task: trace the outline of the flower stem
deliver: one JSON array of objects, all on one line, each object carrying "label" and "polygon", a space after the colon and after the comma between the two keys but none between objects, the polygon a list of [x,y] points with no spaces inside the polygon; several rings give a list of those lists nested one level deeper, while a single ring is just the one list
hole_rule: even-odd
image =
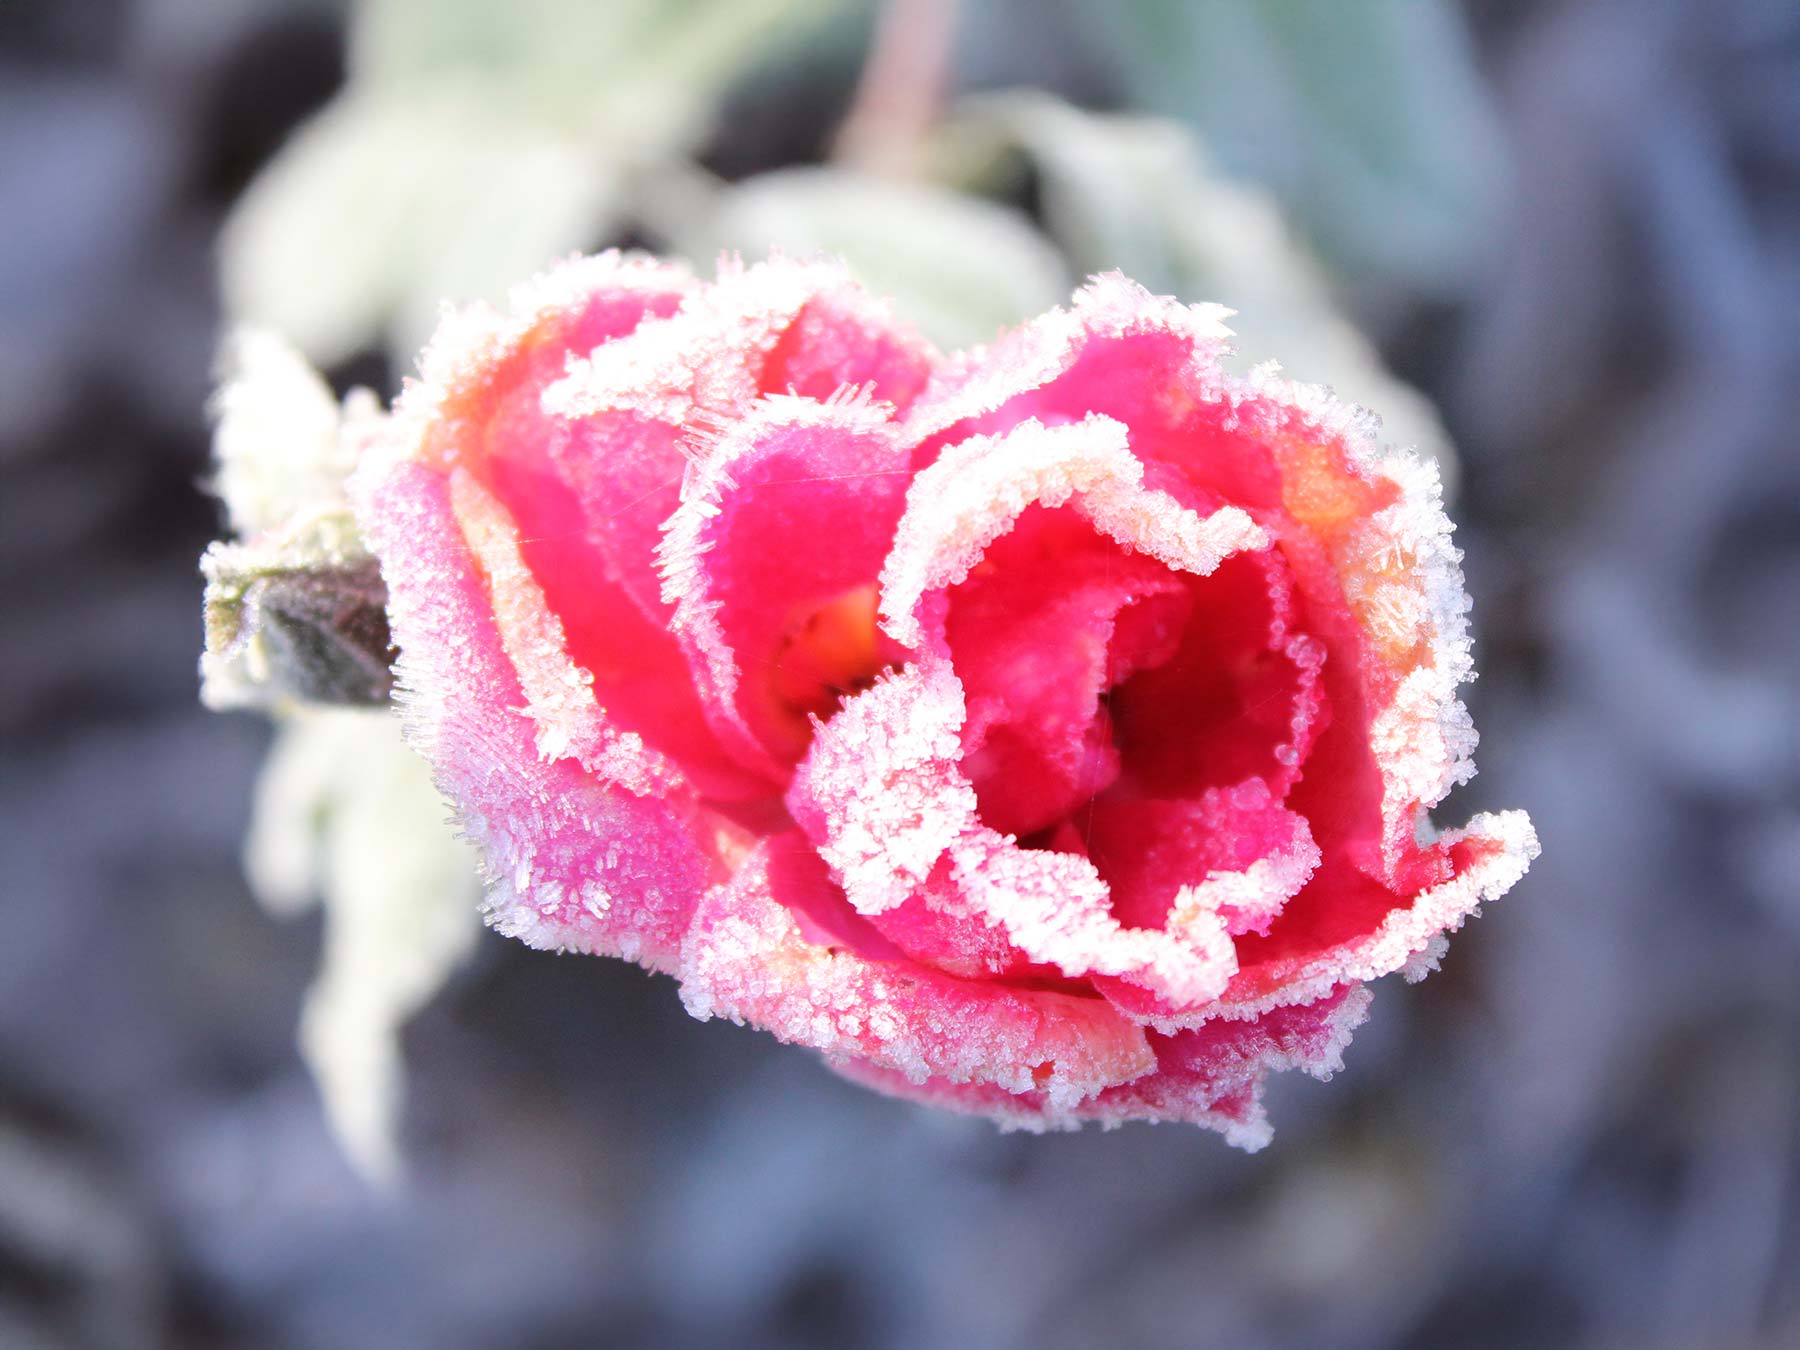
[{"label": "flower stem", "polygon": [[893,176],[910,176],[918,171],[924,139],[943,101],[957,20],[957,0],[887,0],[849,113],[839,131],[834,150],[835,161],[853,169]]}]

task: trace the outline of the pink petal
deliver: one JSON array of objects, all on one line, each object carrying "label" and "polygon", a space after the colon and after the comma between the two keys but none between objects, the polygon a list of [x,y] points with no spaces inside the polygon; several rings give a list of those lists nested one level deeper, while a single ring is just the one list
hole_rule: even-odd
[{"label": "pink petal", "polygon": [[902,652],[875,628],[875,586],[910,477],[906,454],[894,437],[887,406],[863,400],[816,401],[789,396],[769,396],[728,426],[692,473],[680,506],[666,523],[661,553],[665,598],[675,605],[673,624],[690,654],[716,727],[746,761],[759,760],[773,785],[782,786],[811,737],[810,716],[829,716],[841,698]]},{"label": "pink petal", "polygon": [[[1119,421],[1144,442],[1183,423],[1197,398],[1217,397],[1224,377],[1217,363],[1230,334],[1222,321],[1228,312],[1219,306],[1186,306],[1152,295],[1116,272],[1095,278],[1075,294],[1071,308],[1053,310],[1006,335],[990,347],[970,352],[946,364],[908,415],[908,429],[920,445],[921,463],[974,434],[1000,434],[1030,418],[1052,426],[1096,415]],[[1227,500],[1241,500],[1240,493],[1221,491]],[[1153,447],[1144,445],[1145,458],[1154,459]],[[1227,477],[1220,487],[1236,485]]]},{"label": "pink petal", "polygon": [[1321,688],[1331,713],[1286,804],[1307,819],[1322,854],[1320,869],[1261,937],[1250,935],[1237,942],[1241,968],[1227,1003],[1260,1007],[1311,997],[1328,983],[1418,968],[1478,903],[1505,893],[1537,853],[1536,838],[1522,814],[1483,818],[1429,846],[1416,842],[1426,810],[1469,773],[1473,733],[1455,690],[1470,668],[1460,575],[1432,469],[1379,451],[1366,419],[1320,392],[1265,378],[1245,392],[1239,414],[1269,441],[1280,463],[1285,525],[1273,525],[1294,578],[1298,625],[1325,648]]},{"label": "pink petal", "polygon": [[1160,491],[1143,486],[1143,464],[1133,455],[1125,426],[1104,417],[1094,415],[1075,423],[1048,427],[1030,420],[997,437],[975,436],[950,447],[914,479],[882,579],[882,621],[896,641],[912,649],[941,650],[942,606],[926,609],[928,598],[967,578],[990,544],[1011,530],[1021,513],[1032,504],[1052,508],[1070,505],[1102,535],[1169,568],[1204,577],[1233,553],[1265,546],[1266,536],[1244,512],[1228,505],[1204,517]]},{"label": "pink petal", "polygon": [[1233,556],[1205,579],[1189,579],[1182,590],[1187,612],[1177,648],[1169,660],[1138,672],[1114,689],[1109,701],[1117,739],[1131,770],[1132,785],[1143,794],[1183,799],[1259,777],[1279,801],[1298,778],[1327,712],[1320,681],[1327,650],[1314,636],[1296,630],[1290,573],[1280,550],[1267,549]]},{"label": "pink petal", "polygon": [[601,550],[614,573],[652,621],[665,627],[671,616],[652,562],[664,522],[676,508],[688,459],[704,455],[708,439],[769,394],[789,393],[824,401],[849,385],[891,405],[905,405],[922,389],[935,353],[854,283],[840,264],[773,260],[746,269],[722,265],[720,280],[690,297],[680,312],[569,364],[566,374],[545,392],[544,407],[570,424],[567,442],[552,449],[557,474],[570,488],[586,521],[605,523]]},{"label": "pink petal", "polygon": [[871,959],[848,948],[809,942],[794,914],[828,905],[835,888],[825,868],[803,839],[791,834],[763,840],[731,880],[707,893],[684,949],[680,973],[684,1003],[696,1017],[722,1016],[768,1029],[783,1041],[812,1046],[838,1062],[854,1061],[920,1083],[935,1079],[1014,1093],[1031,1091],[1065,1107],[1144,1074],[1155,1062],[1142,1032],[1100,1000],[985,981],[964,981],[909,963]]},{"label": "pink petal", "polygon": [[[608,555],[609,521],[584,517],[580,504],[553,468],[558,457],[578,453],[570,425],[541,411],[540,398],[573,354],[630,340],[633,333],[663,323],[693,288],[684,272],[606,254],[565,266],[519,294],[517,315],[507,318],[478,308],[449,320],[424,356],[422,382],[409,386],[396,408],[395,449],[386,459],[411,458],[443,474],[459,467],[482,491],[492,539],[511,537],[521,569],[536,585],[534,600],[554,619],[560,637],[552,658],[562,666],[536,687],[562,680],[592,687],[586,732],[566,725],[567,734],[592,741],[601,717],[611,729],[636,735],[674,764],[704,793],[725,800],[766,795],[767,787],[742,771],[721,749],[706,727],[683,652],[663,624],[652,622],[633,603]],[[604,458],[604,451],[588,444],[584,452]],[[364,477],[378,473],[379,455]]]},{"label": "pink petal", "polygon": [[1342,1055],[1355,1029],[1366,1019],[1370,993],[1359,985],[1330,986],[1310,1003],[1274,1009],[1252,1021],[1216,1019],[1194,1030],[1153,1039],[1159,1071],[1104,1093],[1083,1111],[1090,1118],[1109,1123],[1148,1118],[1189,1121],[1222,1131],[1233,1144],[1252,1151],[1264,1147],[1272,1136],[1260,1098],[1268,1073],[1296,1069],[1323,1080],[1342,1068]]},{"label": "pink petal", "polygon": [[1319,997],[1320,991],[1340,982],[1369,980],[1401,970],[1415,979],[1436,963],[1445,935],[1454,931],[1484,903],[1498,898],[1516,884],[1539,853],[1537,837],[1523,811],[1476,815],[1465,828],[1445,833],[1424,855],[1440,864],[1445,879],[1396,904],[1392,892],[1370,880],[1319,876],[1290,901],[1265,938],[1251,933],[1236,941],[1241,968],[1219,1005],[1232,1016],[1242,1016]]},{"label": "pink petal", "polygon": [[976,788],[983,821],[999,831],[1024,837],[1054,824],[1117,778],[1120,765],[1110,718],[1100,697],[1118,678],[1120,663],[1147,659],[1160,634],[1156,624],[1140,624],[1130,633],[1131,652],[1114,651],[1118,617],[1128,609],[1160,619],[1165,649],[1183,621],[1186,599],[1180,580],[1156,561],[1123,550],[1072,512],[1033,507],[1021,514],[1011,531],[989,546],[980,565],[946,597],[946,638],[953,665],[967,693],[968,717],[962,732],[963,766]]},{"label": "pink petal", "polygon": [[[398,687],[409,738],[432,764],[439,788],[456,806],[464,831],[482,847],[490,880],[489,915],[497,929],[536,945],[627,957],[655,968],[671,968],[701,891],[716,874],[716,863],[696,844],[695,806],[677,785],[659,797],[657,767],[617,736],[591,768],[571,758],[545,759],[538,751],[543,725],[534,720],[497,614],[514,610],[516,576],[486,576],[460,530],[450,478],[418,459],[401,459],[366,471],[359,485],[363,526],[388,579],[390,620],[401,650]],[[534,684],[549,667],[533,668]]]},{"label": "pink petal", "polygon": [[[1197,913],[1191,925],[1170,932],[1122,927],[1111,911],[1109,890],[1090,861],[1072,853],[1024,848],[980,822],[974,789],[958,764],[964,704],[960,683],[946,665],[934,659],[884,678],[821,728],[787,795],[791,810],[857,911],[874,919],[916,897],[945,913],[998,927],[1024,958],[1073,978],[1112,974],[1155,990],[1178,1008],[1203,1004],[1223,991],[1236,968],[1230,941],[1218,914]],[[955,948],[946,955],[961,960],[966,953]]]},{"label": "pink petal", "polygon": [[990,1117],[1005,1128],[1037,1131],[1077,1128],[1096,1121],[1110,1127],[1134,1121],[1191,1123],[1221,1132],[1234,1145],[1253,1151],[1267,1145],[1272,1134],[1260,1099],[1267,1074],[1294,1069],[1325,1079],[1342,1067],[1342,1055],[1353,1031],[1366,1017],[1370,994],[1359,985],[1334,989],[1311,1004],[1277,1009],[1255,1020],[1217,1020],[1200,1029],[1169,1036],[1150,1034],[1156,1069],[1069,1107],[1038,1092],[1013,1093],[991,1086],[929,1079],[921,1084],[866,1062],[850,1061],[836,1065],[840,1073],[873,1088],[941,1108]]},{"label": "pink petal", "polygon": [[1318,866],[1320,855],[1305,818],[1278,804],[1264,780],[1251,778],[1229,789],[1211,789],[1195,799],[1169,800],[1109,794],[1097,802],[1085,822],[1087,852],[1111,887],[1114,911],[1124,923],[1141,927],[1163,927],[1185,890],[1187,903],[1217,911],[1233,936],[1266,929]]}]

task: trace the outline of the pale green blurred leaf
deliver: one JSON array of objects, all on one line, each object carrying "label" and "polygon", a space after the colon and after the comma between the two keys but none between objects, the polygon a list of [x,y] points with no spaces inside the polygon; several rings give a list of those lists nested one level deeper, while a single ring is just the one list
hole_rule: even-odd
[{"label": "pale green blurred leaf", "polygon": [[259,782],[246,850],[246,869],[257,897],[275,913],[291,914],[322,902],[326,921],[320,970],[302,1016],[300,1041],[335,1132],[350,1158],[372,1181],[392,1181],[402,1165],[396,1138],[402,1088],[399,1030],[468,955],[479,929],[480,881],[475,851],[452,832],[448,807],[434,789],[426,763],[403,742],[399,719],[389,711],[303,711],[284,721]]},{"label": "pale green blurred leaf", "polygon": [[1272,186],[1335,265],[1352,270],[1370,267],[1428,289],[1455,286],[1479,257],[1498,207],[1503,173],[1499,135],[1459,15],[1443,0],[1124,0],[1071,7],[1095,49],[1112,60],[1134,103],[1182,118],[1200,130],[1226,170]]},{"label": "pale green blurred leaf", "polygon": [[217,390],[212,400],[214,473],[210,486],[227,510],[231,532],[244,539],[286,524],[298,510],[321,506],[348,507],[344,484],[355,463],[354,441],[339,434],[347,411],[355,419],[377,415],[362,396],[343,409],[324,379],[286,339],[264,328],[240,327],[228,333],[219,354]]},{"label": "pale green blurred leaf", "polygon": [[1022,214],[1010,208],[932,184],[872,177],[834,169],[791,169],[757,177],[719,191],[697,209],[690,204],[671,228],[673,248],[702,263],[729,249],[757,258],[774,249],[802,257],[820,253],[841,256],[867,288],[894,301],[897,311],[945,348],[989,342],[999,331],[1067,298],[1072,278],[1056,251]]},{"label": "pale green blurred leaf", "polygon": [[280,331],[319,364],[333,364],[384,336],[409,357],[432,329],[442,300],[495,299],[560,255],[586,246],[617,220],[617,167],[612,159],[545,125],[520,122],[464,94],[440,91],[429,97],[346,96],[304,127],[242,197],[221,238],[221,273],[227,308],[235,317]]},{"label": "pale green blurred leaf", "polygon": [[859,0],[466,0],[366,0],[358,7],[351,45],[354,82],[413,91],[431,83],[476,84],[534,116],[568,120],[613,139],[632,139],[643,151],[672,146],[704,133],[704,121],[725,86],[761,55]]},{"label": "pale green blurred leaf", "polygon": [[728,86],[772,51],[803,36],[824,17],[862,0],[527,0],[503,5],[467,0],[369,0],[355,12],[348,88],[295,135],[242,196],[222,234],[220,270],[229,313],[284,333],[315,361],[329,366],[382,339],[405,368],[434,327],[442,303],[502,299],[508,289],[563,255],[593,247],[617,232],[622,216],[621,184],[627,173],[681,156],[705,135]]},{"label": "pale green blurred leaf", "polygon": [[287,341],[267,331],[242,328],[228,335],[221,358],[221,386],[213,401],[215,474],[212,485],[226,507],[235,541],[212,544],[202,559],[206,646],[201,660],[202,700],[211,708],[285,709],[297,704],[385,704],[391,690],[393,651],[385,608],[387,594],[375,559],[364,544],[348,503],[346,481],[368,439],[379,435],[385,416],[368,390],[354,390],[341,406],[319,375]]}]

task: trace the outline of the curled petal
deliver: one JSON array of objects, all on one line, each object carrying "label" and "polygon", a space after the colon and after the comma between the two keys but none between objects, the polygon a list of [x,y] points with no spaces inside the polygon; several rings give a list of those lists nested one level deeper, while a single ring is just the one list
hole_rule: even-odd
[{"label": "curled petal", "polygon": [[892,433],[889,408],[863,397],[819,402],[787,395],[767,397],[722,433],[690,475],[679,507],[666,522],[660,552],[664,598],[675,607],[673,623],[699,675],[709,715],[746,760],[761,760],[772,783],[780,787],[810,738],[809,716],[830,714],[842,698],[892,656],[875,625],[875,586],[910,476],[904,452]]},{"label": "curled petal", "polygon": [[962,731],[963,764],[976,788],[984,821],[1002,832],[1028,837],[1054,825],[1117,779],[1122,768],[1118,729],[1104,695],[1134,667],[1169,657],[1190,607],[1181,579],[1154,560],[1121,548],[1071,511],[1033,507],[1021,514],[1011,531],[990,545],[978,567],[946,596],[944,628],[951,663],[966,691],[969,714]]},{"label": "curled petal", "polygon": [[1027,506],[1059,507],[1069,503],[1101,533],[1129,549],[1181,571],[1205,576],[1233,552],[1264,547],[1268,540],[1247,514],[1232,506],[1203,517],[1162,492],[1143,486],[1143,464],[1132,454],[1125,426],[1097,414],[1072,425],[1048,426],[1028,420],[1000,437],[975,436],[950,448],[914,480],[882,580],[882,622],[904,647],[923,648],[927,634],[920,608],[928,595],[965,579],[990,543],[1006,531]]},{"label": "curled petal", "polygon": [[1478,814],[1464,828],[1445,833],[1429,851],[1444,862],[1447,879],[1396,905],[1390,893],[1373,926],[1326,946],[1316,941],[1321,910],[1335,903],[1356,914],[1362,897],[1352,894],[1334,894],[1316,881],[1292,901],[1265,938],[1251,933],[1237,942],[1241,969],[1221,1000],[1221,1009],[1231,1016],[1245,1016],[1314,999],[1333,984],[1421,970],[1423,962],[1433,962],[1444,935],[1454,931],[1484,903],[1498,898],[1515,885],[1541,850],[1534,829],[1523,811]]},{"label": "curled petal", "polygon": [[790,808],[858,912],[877,916],[917,896],[940,909],[976,917],[1004,931],[1008,942],[1032,963],[1052,966],[1068,977],[1118,976],[1159,992],[1177,1007],[1200,1005],[1222,992],[1236,968],[1230,940],[1218,914],[1198,913],[1181,932],[1126,928],[1113,916],[1108,888],[1089,859],[1068,852],[1026,849],[980,822],[974,789],[956,762],[964,706],[961,687],[946,665],[930,661],[881,680],[820,730],[789,791]]},{"label": "curled petal", "polygon": [[[624,588],[609,579],[607,562],[619,522],[584,515],[570,485],[555,471],[576,433],[540,408],[543,388],[559,376],[573,354],[611,345],[680,308],[694,285],[684,272],[641,260],[606,255],[566,265],[518,293],[510,315],[477,308],[450,316],[422,361],[422,379],[403,392],[385,442],[366,457],[358,480],[373,485],[398,465],[412,462],[437,475],[460,473],[457,508],[449,524],[487,549],[484,566],[511,579],[502,592],[520,596],[515,612],[541,611],[545,617],[532,642],[513,646],[546,667],[534,689],[565,682],[574,694],[553,732],[592,746],[605,738],[598,725],[642,738],[700,790],[728,802],[767,791],[728,757],[707,729],[681,647],[663,625],[647,619]],[[365,491],[357,515],[371,537],[379,526]],[[576,685],[591,685],[592,697],[574,695]],[[381,552],[385,572],[396,568]]]},{"label": "curled petal", "polygon": [[1205,579],[1187,579],[1182,591],[1184,621],[1171,655],[1132,674],[1110,693],[1109,710],[1117,743],[1132,767],[1132,782],[1139,792],[1172,799],[1190,799],[1255,778],[1266,784],[1275,800],[1282,800],[1300,777],[1317,738],[1333,711],[1322,684],[1329,650],[1317,637],[1299,628],[1292,572],[1281,550],[1273,548],[1231,556]]},{"label": "curled petal", "polygon": [[973,434],[1002,432],[1029,418],[1053,425],[1098,414],[1148,432],[1156,421],[1177,420],[1196,397],[1217,397],[1225,378],[1217,363],[1231,334],[1224,321],[1231,311],[1216,305],[1187,306],[1150,293],[1116,272],[1097,276],[1075,294],[1069,309],[1055,309],[1007,334],[991,346],[966,353],[945,363],[906,420],[924,458]]},{"label": "curled petal", "polygon": [[928,667],[908,667],[847,702],[838,716],[821,728],[806,759],[799,765],[787,799],[791,813],[821,854],[858,912],[873,916],[896,908],[921,891],[954,842],[978,824],[976,792],[958,767],[960,729],[966,712],[960,683],[946,665],[935,663]]},{"label": "curled petal", "polygon": [[565,423],[568,432],[551,446],[556,476],[569,487],[583,521],[605,523],[599,542],[608,574],[633,597],[651,622],[665,627],[671,618],[653,562],[664,522],[677,507],[690,461],[705,458],[713,439],[765,395],[787,393],[825,401],[849,385],[891,405],[906,405],[924,385],[934,352],[849,279],[841,264],[775,259],[746,269],[725,265],[718,282],[689,297],[678,312],[577,359],[542,394],[543,411]]},{"label": "curled petal", "polygon": [[1145,799],[1120,795],[1101,798],[1086,822],[1085,848],[1112,888],[1114,910],[1125,922],[1140,926],[1160,926],[1190,912],[1218,912],[1232,936],[1266,931],[1288,899],[1297,894],[1320,864],[1321,855],[1304,817],[1278,804],[1265,781],[1253,777],[1229,789],[1211,789],[1198,798],[1181,800]]}]

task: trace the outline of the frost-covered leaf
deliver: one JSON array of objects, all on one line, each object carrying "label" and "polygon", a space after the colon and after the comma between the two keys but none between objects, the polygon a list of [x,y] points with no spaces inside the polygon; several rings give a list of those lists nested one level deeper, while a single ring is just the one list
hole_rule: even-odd
[{"label": "frost-covered leaf", "polygon": [[688,143],[704,133],[716,99],[751,64],[847,5],[841,0],[606,0],[517,0],[501,6],[486,0],[362,0],[352,32],[352,81],[407,90],[438,84],[470,88],[478,100],[496,109],[523,103],[533,116],[586,129],[600,139],[656,152]]},{"label": "frost-covered leaf", "polygon": [[1335,263],[1350,269],[1375,268],[1427,288],[1449,285],[1466,272],[1495,217],[1500,169],[1499,136],[1472,60],[1467,33],[1453,8],[1439,0],[1206,0],[1127,0],[1120,4],[1071,7],[1096,49],[1111,58],[1131,95],[1153,110],[1181,117],[1202,132],[1226,169],[1273,187]]},{"label": "frost-covered leaf", "polygon": [[1455,459],[1446,433],[1430,401],[1387,371],[1372,344],[1339,312],[1323,269],[1288,229],[1272,196],[1257,187],[1219,175],[1188,128],[1165,119],[1089,114],[1048,96],[1023,92],[968,101],[944,132],[944,171],[994,181],[1009,154],[1022,154],[1037,172],[1046,227],[1078,273],[1119,268],[1155,289],[1192,301],[1215,301],[1231,306],[1240,366],[1279,357],[1286,375],[1330,386],[1345,398],[1381,411],[1386,439],[1432,455],[1449,476]]},{"label": "frost-covered leaf", "polygon": [[[219,390],[214,400],[215,431],[213,449],[216,469],[211,486],[226,508],[232,531],[246,538],[290,521],[297,507],[343,502],[343,483],[354,463],[350,444],[338,436],[342,410],[323,378],[285,339],[267,330],[246,326],[228,334],[221,353]],[[360,410],[375,416],[372,405]]]},{"label": "frost-covered leaf", "polygon": [[221,264],[228,308],[244,319],[278,329],[322,365],[341,360],[384,335],[395,352],[415,352],[429,334],[444,299],[496,298],[517,277],[611,232],[618,218],[618,162],[564,128],[520,118],[466,90],[446,89],[423,94],[362,94],[344,97],[304,127],[242,197],[223,237]]},{"label": "frost-covered leaf", "polygon": [[303,711],[285,721],[258,785],[245,861],[257,897],[275,913],[293,914],[322,901],[326,917],[321,970],[309,994],[300,1029],[301,1048],[318,1083],[331,1124],[352,1160],[372,1180],[393,1181],[401,1169],[396,1137],[402,1090],[398,1029],[434,994],[471,949],[478,927],[480,880],[474,852],[450,831],[447,808],[431,783],[428,767],[402,740],[399,720],[389,712]]},{"label": "frost-covered leaf", "polygon": [[206,649],[202,657],[203,699],[210,707],[278,707],[291,703],[380,704],[389,697],[393,656],[385,609],[386,593],[374,557],[365,547],[344,495],[344,481],[369,437],[378,434],[382,416],[366,391],[354,391],[341,409],[318,374],[286,342],[266,332],[245,329],[228,337],[215,413],[216,488],[239,541],[215,543],[204,556]]},{"label": "frost-covered leaf", "polygon": [[719,97],[746,67],[835,7],[831,0],[632,0],[595,6],[571,0],[527,0],[522,4],[365,0],[352,27],[350,85],[296,134],[240,200],[222,235],[221,268],[227,308],[237,317],[285,332],[312,360],[329,366],[380,340],[405,364],[428,337],[444,301],[501,300],[510,284],[556,257],[601,243],[621,225],[625,173],[681,153],[704,135]]},{"label": "frost-covered leaf", "polygon": [[[332,705],[378,705],[387,702],[392,686],[393,649],[385,610],[386,592],[375,560],[364,553],[346,561],[329,561],[331,550],[310,530],[278,550],[219,544],[208,550],[201,563],[206,580],[206,652],[202,659],[203,699],[213,708],[280,706],[292,702]],[[322,532],[351,524],[346,517],[319,523]]]},{"label": "frost-covered leaf", "polygon": [[246,860],[254,890],[271,909],[289,913],[322,899],[327,912],[324,960],[302,1022],[300,1040],[348,1155],[371,1177],[388,1180],[399,1171],[394,1131],[400,1098],[397,1028],[438,986],[467,949],[477,923],[479,886],[474,855],[453,833],[424,761],[406,747],[392,712],[306,705],[385,705],[393,682],[386,587],[346,502],[345,479],[385,424],[367,391],[355,391],[341,407],[300,353],[273,335],[248,329],[228,338],[216,401],[215,484],[239,539],[215,544],[205,555],[207,647],[201,662],[204,701],[214,708],[254,707],[286,714],[259,787]]},{"label": "frost-covered leaf", "polygon": [[892,297],[900,312],[941,345],[949,347],[989,342],[999,330],[1055,303],[1068,289],[1070,274],[1052,246],[1014,209],[933,184],[872,177],[840,170],[803,168],[772,172],[721,190],[667,226],[676,250],[703,261],[727,249],[757,256],[772,249],[798,256],[825,253],[842,257],[870,290]]}]

